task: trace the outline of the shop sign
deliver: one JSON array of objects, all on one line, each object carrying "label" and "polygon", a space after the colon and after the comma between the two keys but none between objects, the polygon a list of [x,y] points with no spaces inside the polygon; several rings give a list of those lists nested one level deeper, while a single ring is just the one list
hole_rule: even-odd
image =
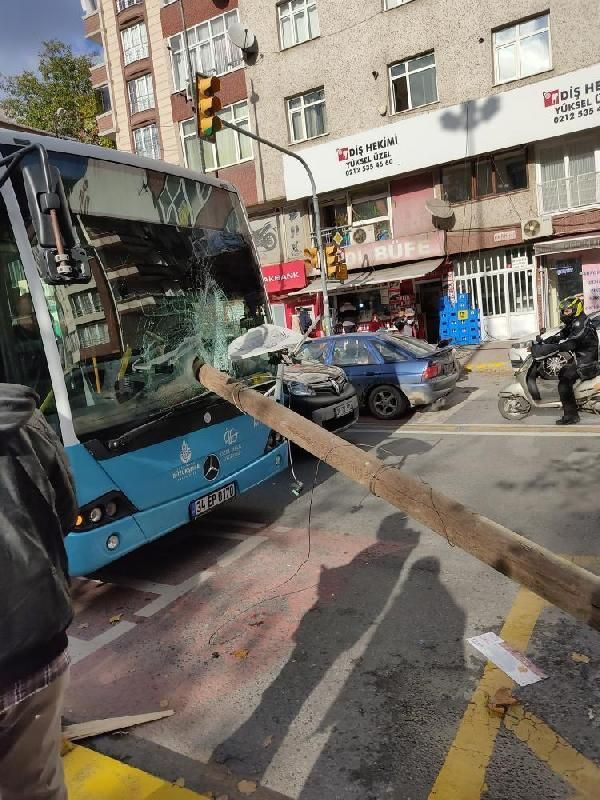
[{"label": "shop sign", "polygon": [[584,305],[586,313],[588,313],[600,310],[600,264],[586,264],[583,268],[583,283]]},{"label": "shop sign", "polygon": [[268,294],[273,294],[286,292],[303,288],[307,285],[307,279],[303,261],[296,261],[260,267],[262,274],[266,290]]},{"label": "shop sign", "polygon": [[504,242],[515,241],[517,238],[517,231],[514,227],[513,229],[494,232],[493,239],[494,243],[499,243]]},{"label": "shop sign", "polygon": [[530,265],[528,256],[513,256],[511,260],[510,265],[514,270],[518,270],[527,269]]},{"label": "shop sign", "polygon": [[374,266],[409,261],[415,261],[444,255],[444,231],[434,231],[413,237],[405,237],[344,247],[345,259],[349,270],[364,269]]},{"label": "shop sign", "polygon": [[[544,141],[560,134],[572,133],[597,127],[600,122],[600,63],[573,72],[456,105],[397,119],[384,126],[305,149],[301,153],[314,173],[318,193],[328,192],[435,166],[520,145],[524,142]],[[283,156],[286,196],[290,201],[311,195],[311,186],[303,166],[294,159]]]}]

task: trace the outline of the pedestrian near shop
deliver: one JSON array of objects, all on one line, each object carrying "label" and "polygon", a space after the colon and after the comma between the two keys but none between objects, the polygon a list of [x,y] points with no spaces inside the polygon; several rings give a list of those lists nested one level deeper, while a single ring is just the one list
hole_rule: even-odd
[{"label": "pedestrian near shop", "polygon": [[69,666],[66,631],[72,617],[66,554],[63,539],[74,524],[77,510],[72,479],[65,454],[59,439],[36,407],[37,396],[29,387],[0,383],[0,572],[2,579],[0,590],[0,799],[5,800],[66,800],[67,796],[60,753],[61,741],[61,713]]}]

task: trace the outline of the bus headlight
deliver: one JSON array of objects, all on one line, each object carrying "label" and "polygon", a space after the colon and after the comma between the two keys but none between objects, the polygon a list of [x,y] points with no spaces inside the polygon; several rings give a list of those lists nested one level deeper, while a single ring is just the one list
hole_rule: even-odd
[{"label": "bus headlight", "polygon": [[83,506],[79,511],[75,521],[73,532],[86,532],[114,521],[134,514],[137,510],[124,494],[118,491],[112,491]]}]

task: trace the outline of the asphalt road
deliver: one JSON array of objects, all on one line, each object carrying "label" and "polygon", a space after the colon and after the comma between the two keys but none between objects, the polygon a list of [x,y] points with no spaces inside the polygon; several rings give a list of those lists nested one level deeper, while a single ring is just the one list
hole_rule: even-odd
[{"label": "asphalt road", "polygon": [[[94,747],[171,781],[184,776],[186,787],[240,798],[235,785],[242,777],[260,783],[255,797],[309,800],[476,800],[597,798],[600,794],[600,635],[522,591],[515,584],[305,454],[297,453],[295,468],[305,490],[296,498],[288,474],[114,565],[97,579],[76,582],[77,617],[72,629],[75,664],[66,714],[73,721],[173,707],[176,715],[121,737],[104,737],[93,742]],[[485,515],[600,573],[597,488],[600,456],[600,429],[590,417],[580,429],[556,432],[552,413],[514,425],[501,421],[496,410],[496,390],[510,375],[473,374],[444,411],[419,413],[399,426],[365,419],[346,437]],[[465,639],[489,631],[499,632],[549,676],[541,682],[513,690],[519,702],[503,720],[486,709],[487,694],[513,684],[503,673],[491,669]]]}]

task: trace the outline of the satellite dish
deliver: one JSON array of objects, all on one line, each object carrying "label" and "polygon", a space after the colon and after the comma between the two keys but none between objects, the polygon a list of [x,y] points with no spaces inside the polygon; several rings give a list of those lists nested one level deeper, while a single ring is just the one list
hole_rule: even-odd
[{"label": "satellite dish", "polygon": [[452,217],[453,211],[450,205],[447,201],[437,198],[432,198],[425,201],[425,205],[432,215],[440,219],[448,219]]},{"label": "satellite dish", "polygon": [[256,36],[250,29],[243,24],[238,22],[233,22],[228,29],[228,34],[231,42],[247,54],[256,52],[258,48]]},{"label": "satellite dish", "polygon": [[231,361],[238,361],[259,356],[284,349],[292,350],[304,339],[300,333],[271,324],[264,324],[248,331],[243,335],[235,339],[228,347],[228,354]]}]

